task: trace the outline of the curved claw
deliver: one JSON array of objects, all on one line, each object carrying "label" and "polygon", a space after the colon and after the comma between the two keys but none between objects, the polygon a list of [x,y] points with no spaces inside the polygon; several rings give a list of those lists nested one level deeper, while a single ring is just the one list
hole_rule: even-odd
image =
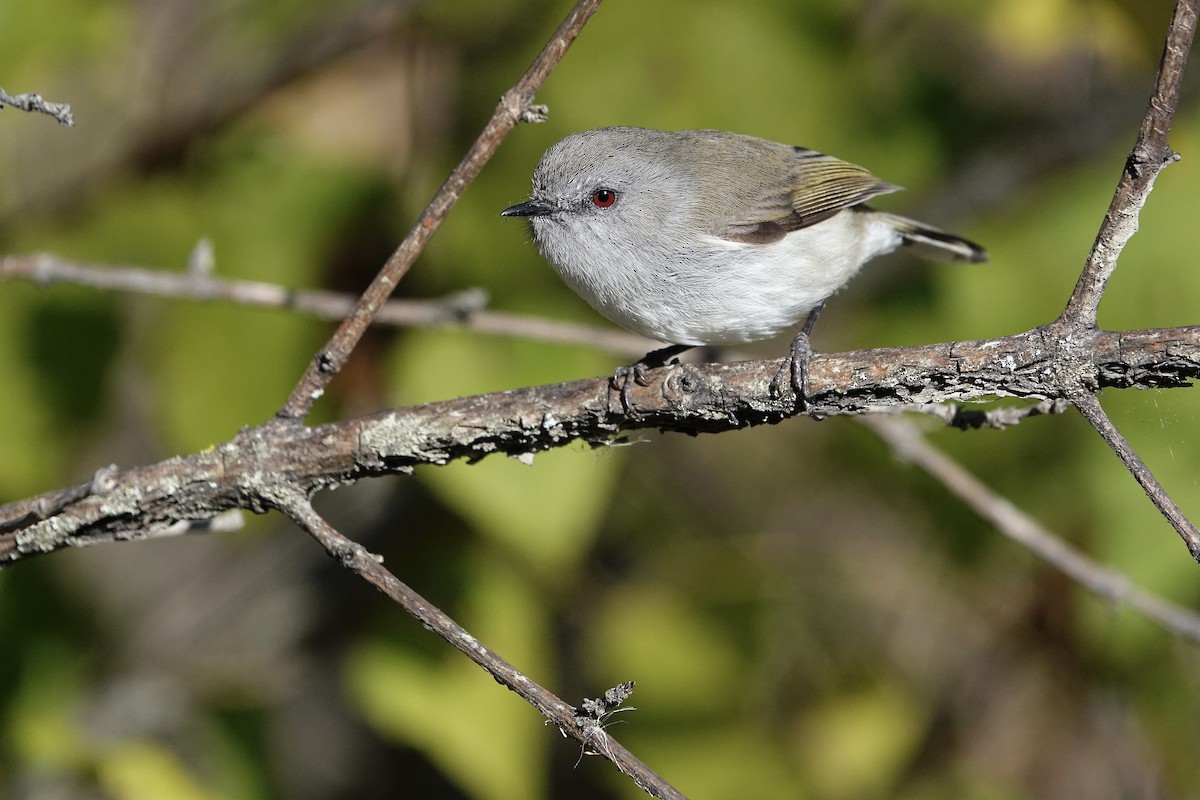
[{"label": "curved claw", "polygon": [[640,361],[631,365],[618,367],[609,383],[620,392],[623,412],[629,413],[632,409],[632,401],[631,394],[633,385],[646,386],[648,382],[646,375],[647,365]]},{"label": "curved claw", "polygon": [[796,398],[797,407],[801,412],[810,411],[808,368],[813,351],[810,344],[809,335],[824,306],[825,300],[811,310],[801,330],[792,341],[788,356],[770,383],[770,393],[777,398],[781,393],[784,372],[789,373],[789,381]]},{"label": "curved claw", "polygon": [[633,410],[631,393],[633,385],[645,386],[649,384],[646,374],[647,369],[665,366],[671,358],[693,347],[693,345],[672,345],[648,353],[632,365],[618,367],[610,381],[610,385],[615,389],[619,389],[623,412],[628,413]]},{"label": "curved claw", "polygon": [[808,374],[809,362],[813,353],[807,332],[802,330],[793,340],[788,355],[768,386],[771,394],[777,397],[781,395],[786,374],[788,382],[796,397],[797,406],[802,412],[809,408],[809,385]]}]

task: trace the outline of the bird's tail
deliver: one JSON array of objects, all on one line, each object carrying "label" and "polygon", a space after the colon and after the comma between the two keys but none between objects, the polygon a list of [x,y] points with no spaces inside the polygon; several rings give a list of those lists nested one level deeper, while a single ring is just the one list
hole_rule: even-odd
[{"label": "bird's tail", "polygon": [[922,257],[945,262],[966,262],[979,263],[988,261],[988,254],[985,248],[965,239],[917,221],[890,213],[874,211],[899,233],[905,246],[910,246]]}]

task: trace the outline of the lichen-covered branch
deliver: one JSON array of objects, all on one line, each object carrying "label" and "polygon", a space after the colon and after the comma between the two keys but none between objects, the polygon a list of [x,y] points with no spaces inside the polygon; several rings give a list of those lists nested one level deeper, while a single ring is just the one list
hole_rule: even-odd
[{"label": "lichen-covered branch", "polygon": [[52,117],[65,127],[70,127],[74,125],[73,113],[69,104],[45,101],[39,93],[32,93],[10,95],[0,88],[0,111],[6,106],[29,112],[41,113]]},{"label": "lichen-covered branch", "polygon": [[[275,419],[208,450],[147,466],[105,470],[100,480],[0,507],[0,564],[67,547],[145,537],[181,521],[209,518],[232,507],[262,512],[275,506],[268,488],[282,479],[306,493],[376,475],[404,473],[422,465],[438,465],[457,459],[477,460],[492,454],[524,456],[582,440],[599,446],[612,442],[629,430],[656,429],[699,434],[779,422],[797,414],[794,397],[772,395],[768,386],[780,361],[748,361],[724,364],[679,365],[648,371],[647,385],[633,387],[628,413],[607,379],[590,379],[443,401],[310,428]],[[810,383],[816,412],[828,416],[946,401],[985,402],[1000,397],[1067,399],[1083,383],[1099,388],[1152,388],[1185,386],[1200,375],[1200,326],[1158,330],[1093,333],[1085,350],[1075,349],[1064,367],[1062,346],[1043,328],[992,340],[819,355],[811,360]]]}]

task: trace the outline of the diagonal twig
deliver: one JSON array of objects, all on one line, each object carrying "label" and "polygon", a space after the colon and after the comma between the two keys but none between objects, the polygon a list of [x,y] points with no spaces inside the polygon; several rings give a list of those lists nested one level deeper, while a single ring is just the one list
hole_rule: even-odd
[{"label": "diagonal twig", "polygon": [[1200,532],[1167,493],[1164,488],[1109,418],[1096,397],[1090,393],[1081,391],[1072,398],[1073,404],[1109,445],[1125,465],[1155,506],[1172,525],[1182,538],[1193,558],[1200,563]]},{"label": "diagonal twig", "polygon": [[1200,614],[1172,603],[1157,595],[1133,586],[1123,574],[1098,564],[1050,532],[1022,510],[984,484],[962,466],[927,441],[910,422],[898,419],[863,416],[858,419],[883,439],[901,460],[914,464],[937,480],[984,519],[992,523],[1004,535],[1020,544],[1094,594],[1116,605],[1123,605],[1189,641],[1200,644]]},{"label": "diagonal twig", "polygon": [[[384,567],[380,558],[338,532],[315,511],[305,493],[298,488],[284,484],[275,486],[271,503],[317,540],[329,554],[403,608],[423,625],[440,636],[490,674],[496,680],[526,700],[557,726],[563,735],[576,739],[589,752],[601,754],[610,759],[622,773],[630,777],[639,787],[652,796],[666,800],[684,800],[685,796],[659,776],[612,737],[597,728],[596,721],[578,713],[576,709],[520,672],[511,664],[480,642],[451,618],[400,580]],[[602,745],[597,743],[597,737],[603,735]]]},{"label": "diagonal twig", "polygon": [[465,189],[475,178],[508,134],[520,121],[538,121],[545,111],[531,106],[535,94],[600,4],[601,0],[579,0],[520,81],[503,95],[492,116],[474,143],[434,196],[412,229],[363,294],[353,311],[347,316],[326,345],[315,355],[304,374],[276,416],[279,420],[292,421],[302,419],[330,381],[341,369],[383,304],[387,300]]},{"label": "diagonal twig", "polygon": [[1177,0],[1167,35],[1154,89],[1138,136],[1080,277],[1058,322],[1077,327],[1095,327],[1098,307],[1108,280],[1114,271],[1121,251],[1138,229],[1138,216],[1160,171],[1180,157],[1169,148],[1167,140],[1178,103],[1181,81],[1196,27],[1200,0]]}]

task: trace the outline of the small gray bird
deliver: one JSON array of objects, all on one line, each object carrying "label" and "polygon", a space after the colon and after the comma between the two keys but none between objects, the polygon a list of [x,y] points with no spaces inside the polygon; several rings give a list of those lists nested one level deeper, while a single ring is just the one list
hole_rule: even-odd
[{"label": "small gray bird", "polygon": [[527,217],[538,249],[560,276],[595,309],[627,330],[674,345],[651,353],[636,365],[634,374],[692,346],[742,343],[769,338],[807,319],[793,344],[788,364],[799,404],[807,403],[808,334],[826,300],[849,281],[867,260],[909,244],[924,256],[943,261],[986,262],[986,251],[972,242],[907,218],[863,206],[871,197],[900,190],[862,168],[815,151],[714,129],[671,132],[614,126],[572,134],[547,149],[534,173],[531,199],[503,210],[502,215]]}]

